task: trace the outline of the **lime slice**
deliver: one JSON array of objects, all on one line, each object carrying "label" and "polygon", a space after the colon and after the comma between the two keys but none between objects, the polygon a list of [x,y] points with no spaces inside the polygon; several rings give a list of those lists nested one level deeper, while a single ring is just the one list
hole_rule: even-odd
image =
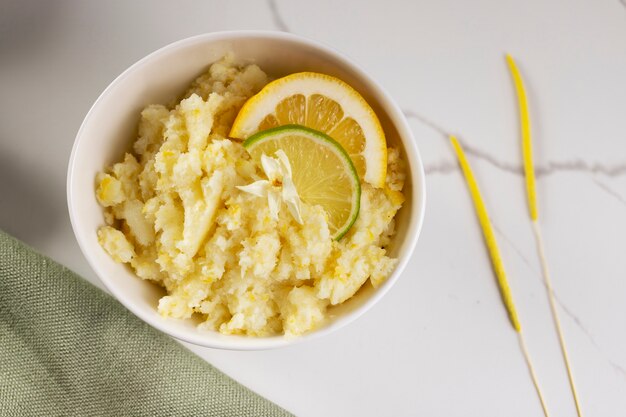
[{"label": "lime slice", "polygon": [[243,144],[254,160],[260,163],[261,155],[274,156],[276,151],[281,150],[287,155],[292,169],[292,178],[300,199],[310,205],[320,205],[325,209],[331,234],[335,240],[341,239],[354,223],[359,213],[361,188],[357,172],[349,156],[339,143],[324,133],[298,125],[285,125],[256,133],[247,139]]}]

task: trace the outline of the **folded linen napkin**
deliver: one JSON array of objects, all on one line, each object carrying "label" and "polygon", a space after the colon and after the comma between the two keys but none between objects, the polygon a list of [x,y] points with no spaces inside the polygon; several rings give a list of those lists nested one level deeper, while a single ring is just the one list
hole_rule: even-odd
[{"label": "folded linen napkin", "polygon": [[168,337],[139,320],[114,299],[64,267],[37,253],[22,243],[0,231],[0,415],[5,416],[97,416],[104,415],[129,416],[291,416],[287,412],[237,383]]}]

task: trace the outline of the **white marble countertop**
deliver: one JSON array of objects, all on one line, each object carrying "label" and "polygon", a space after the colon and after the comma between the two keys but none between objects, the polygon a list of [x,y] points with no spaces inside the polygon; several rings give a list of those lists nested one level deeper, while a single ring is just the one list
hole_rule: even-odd
[{"label": "white marble countertop", "polygon": [[403,276],[382,302],[355,323],[328,337],[285,349],[243,353],[188,347],[229,375],[299,416],[542,416],[541,411],[515,337],[504,312],[469,196],[452,152],[442,132],[455,132],[464,141],[490,211],[535,365],[553,416],[575,416],[526,211],[515,95],[502,53],[515,55],[526,80],[533,119],[541,220],[565,333],[586,417],[623,415],[626,411],[626,9],[625,0],[481,1],[266,1],[115,1],[105,2],[4,0],[0,12],[0,227],[100,285],[77,247],[69,222],[65,196],[66,167],[74,136],[89,107],[108,83],[133,62],[167,43],[199,33],[232,29],[286,30],[330,44],[355,59],[387,88],[406,112],[427,168],[428,201],[426,219],[416,252]]}]

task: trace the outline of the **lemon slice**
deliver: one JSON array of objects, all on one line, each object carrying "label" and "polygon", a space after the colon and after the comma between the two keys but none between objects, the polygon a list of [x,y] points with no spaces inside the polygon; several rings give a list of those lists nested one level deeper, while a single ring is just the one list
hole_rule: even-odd
[{"label": "lemon slice", "polygon": [[232,138],[245,139],[259,131],[288,124],[302,125],[326,133],[342,145],[352,160],[360,178],[374,186],[380,188],[384,186],[387,166],[387,149],[385,135],[376,114],[359,93],[343,81],[328,75],[310,72],[302,72],[289,75],[267,84],[261,91],[246,102],[235,119],[230,134]]},{"label": "lemon slice", "polygon": [[324,133],[297,125],[287,125],[262,131],[248,138],[243,144],[254,160],[260,163],[261,155],[273,156],[278,150],[282,150],[288,157],[292,171],[292,179],[301,200],[310,205],[321,205],[328,215],[329,230],[334,239],[338,240],[348,231],[355,221],[359,213],[361,189],[357,172],[349,156],[340,144]]}]

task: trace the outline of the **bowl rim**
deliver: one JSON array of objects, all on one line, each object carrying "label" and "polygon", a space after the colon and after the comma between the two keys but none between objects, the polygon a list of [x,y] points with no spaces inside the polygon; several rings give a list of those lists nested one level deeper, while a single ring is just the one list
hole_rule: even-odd
[{"label": "bowl rim", "polygon": [[[85,116],[76,135],[69,160],[66,185],[68,210],[73,231],[82,252],[98,278],[113,297],[140,319],[154,328],[175,338],[195,345],[226,350],[263,350],[297,344],[326,335],[353,322],[374,306],[390,289],[400,277],[413,254],[423,225],[426,205],[426,185],[424,167],[413,133],[401,109],[384,88],[353,60],[332,47],[305,37],[284,32],[267,30],[235,30],[205,33],[179,40],[157,49],[136,62],[121,73],[102,91]],[[373,293],[365,302],[342,317],[336,319],[331,323],[304,335],[297,337],[274,336],[270,337],[256,337],[242,336],[238,338],[219,340],[208,338],[201,332],[190,334],[188,330],[166,325],[164,321],[157,321],[136,307],[132,299],[110,282],[101,271],[86,239],[86,234],[81,231],[74,205],[75,196],[73,188],[74,178],[79,174],[73,169],[81,143],[84,143],[83,131],[102,101],[127,77],[159,56],[180,48],[202,43],[237,39],[249,37],[289,41],[316,49],[340,62],[360,77],[366,84],[368,89],[379,97],[379,104],[388,114],[390,121],[396,128],[407,157],[411,162],[411,177],[413,188],[413,202],[410,218],[415,217],[415,221],[404,243],[406,250],[404,256],[398,258],[398,263],[391,275]]]}]

